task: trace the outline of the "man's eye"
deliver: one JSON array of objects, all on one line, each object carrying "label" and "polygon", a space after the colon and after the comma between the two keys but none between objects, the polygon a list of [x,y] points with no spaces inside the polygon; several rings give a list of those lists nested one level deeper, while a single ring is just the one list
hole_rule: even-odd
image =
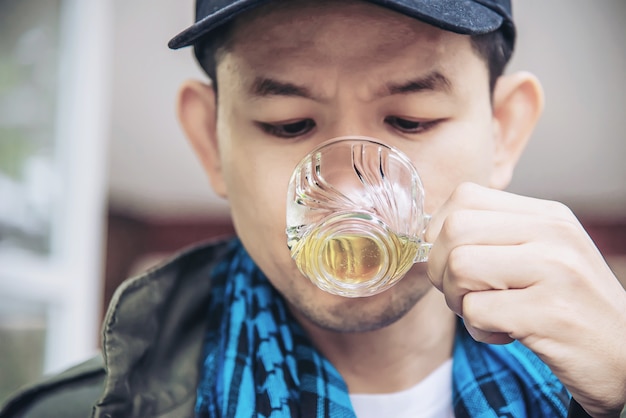
[{"label": "man's eye", "polygon": [[387,116],[384,121],[393,128],[398,130],[404,133],[418,133],[423,132],[434,126],[438,121],[417,121],[401,118],[394,116]]},{"label": "man's eye", "polygon": [[292,138],[304,135],[311,131],[315,126],[315,122],[311,119],[304,119],[295,122],[283,124],[279,124],[259,123],[262,129],[268,134],[284,138]]}]

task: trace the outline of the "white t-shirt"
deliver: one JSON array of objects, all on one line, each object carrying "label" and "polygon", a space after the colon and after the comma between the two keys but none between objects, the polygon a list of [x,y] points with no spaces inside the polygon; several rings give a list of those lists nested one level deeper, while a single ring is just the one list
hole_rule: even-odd
[{"label": "white t-shirt", "polygon": [[454,414],[452,406],[452,359],[449,359],[414,387],[396,393],[380,394],[351,394],[350,398],[357,418],[378,418],[382,417],[405,418],[453,418]]}]

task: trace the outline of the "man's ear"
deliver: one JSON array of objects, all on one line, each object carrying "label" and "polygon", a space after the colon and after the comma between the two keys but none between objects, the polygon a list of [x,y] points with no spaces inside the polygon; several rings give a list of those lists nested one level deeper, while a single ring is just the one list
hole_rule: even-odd
[{"label": "man's ear", "polygon": [[494,167],[490,181],[490,186],[501,190],[507,188],[511,180],[514,169],[523,151],[542,112],[544,100],[542,87],[536,77],[526,72],[519,72],[501,76],[496,83],[493,96],[493,120],[495,148],[494,153]]},{"label": "man's ear", "polygon": [[179,89],[177,104],[178,117],[184,131],[203,167],[209,178],[212,187],[217,194],[222,197],[227,197],[219,151],[217,131],[217,99],[216,94],[212,86],[198,81],[186,81]]}]

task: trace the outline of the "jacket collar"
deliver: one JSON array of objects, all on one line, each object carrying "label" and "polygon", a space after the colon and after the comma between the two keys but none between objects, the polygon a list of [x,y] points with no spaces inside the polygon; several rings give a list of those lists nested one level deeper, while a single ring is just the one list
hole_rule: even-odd
[{"label": "jacket collar", "polygon": [[193,415],[202,352],[207,321],[207,309],[211,286],[210,282],[211,270],[226,251],[226,241],[200,245],[185,251],[168,262],[138,277],[125,281],[116,292],[106,315],[103,330],[103,353],[107,375],[103,395],[94,408],[94,417],[120,416],[131,417],[181,417]]}]

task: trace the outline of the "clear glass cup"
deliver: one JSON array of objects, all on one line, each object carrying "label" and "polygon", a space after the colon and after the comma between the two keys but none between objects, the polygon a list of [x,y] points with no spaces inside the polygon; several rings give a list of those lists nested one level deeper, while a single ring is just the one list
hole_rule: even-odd
[{"label": "clear glass cup", "polygon": [[373,138],[352,136],[332,139],[323,143],[306,155],[296,167],[290,180],[287,199],[287,242],[292,256],[302,274],[324,291],[346,297],[362,297],[375,295],[386,290],[401,280],[414,263],[427,261],[431,245],[423,241],[423,234],[430,217],[424,213],[424,190],[416,168],[404,153]]}]

